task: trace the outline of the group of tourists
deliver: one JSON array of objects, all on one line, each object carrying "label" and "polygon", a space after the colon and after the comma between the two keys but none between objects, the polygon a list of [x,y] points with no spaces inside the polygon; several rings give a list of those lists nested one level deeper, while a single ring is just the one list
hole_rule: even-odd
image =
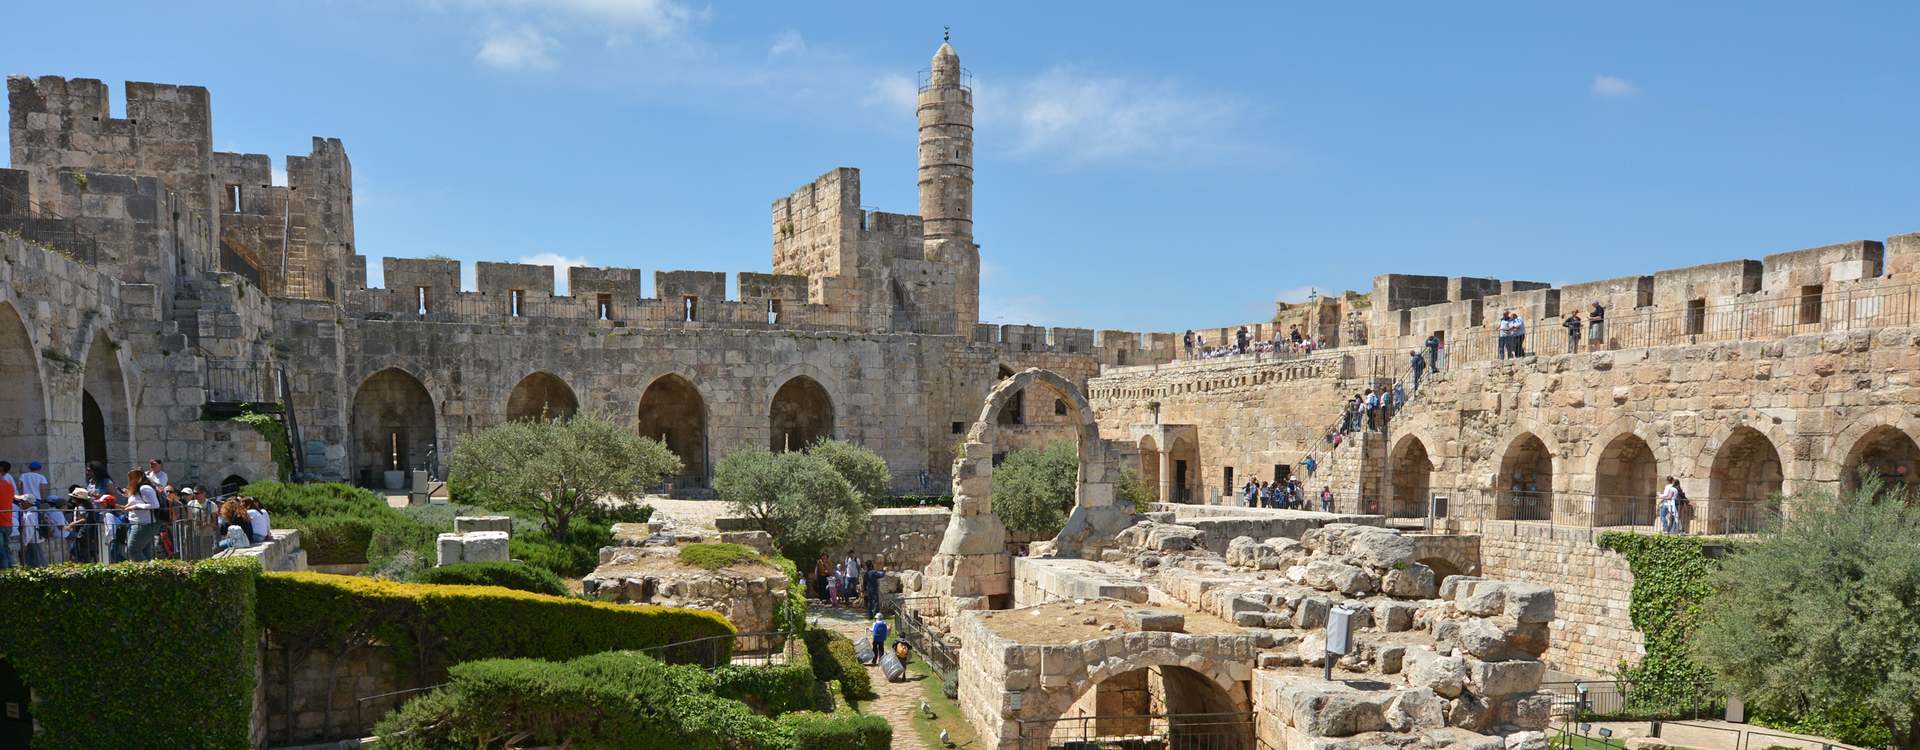
[{"label": "group of tourists", "polygon": [[[1337,432],[1341,435],[1348,434],[1364,429],[1371,432],[1383,430],[1389,417],[1405,405],[1407,397],[1405,389],[1399,382],[1395,382],[1390,390],[1384,387],[1377,390],[1370,387],[1361,393],[1357,393],[1343,405],[1343,416]],[[1341,442],[1336,434],[1329,434],[1327,438],[1329,443],[1336,446]]]},{"label": "group of tourists", "polygon": [[[1242,502],[1248,507],[1279,509],[1312,510],[1313,508],[1305,494],[1302,484],[1298,477],[1289,477],[1283,480],[1263,481],[1256,478],[1248,481],[1240,490]],[[1331,513],[1333,496],[1329,487],[1323,486],[1318,497],[1319,510]],[[1307,461],[1312,461],[1310,456]]]},{"label": "group of tourists", "polygon": [[1567,332],[1567,352],[1573,353],[1578,351],[1583,327],[1587,332],[1590,350],[1599,348],[1605,340],[1605,307],[1599,302],[1593,302],[1587,317],[1583,322],[1578,310],[1570,311],[1562,323]]},{"label": "group of tourists", "polygon": [[199,559],[230,548],[254,546],[271,538],[270,516],[256,498],[216,498],[189,483],[174,487],[160,459],[151,459],[144,469],[130,469],[119,483],[101,461],[88,465],[84,483],[68,485],[64,491],[53,491],[40,461],[32,461],[16,477],[11,462],[0,461],[0,498],[8,499],[0,518],[0,567],[38,567],[59,563],[109,563],[170,558]]},{"label": "group of tourists", "polygon": [[857,600],[863,601],[869,617],[879,614],[881,601],[880,586],[886,572],[872,560],[862,561],[851,554],[836,565],[827,554],[822,554],[815,563],[813,595],[835,607],[850,606]]},{"label": "group of tourists", "polygon": [[[1567,353],[1578,352],[1583,335],[1589,343],[1589,349],[1598,348],[1605,340],[1606,308],[1601,302],[1593,302],[1583,320],[1580,310],[1572,310],[1560,321],[1567,334]],[[1527,357],[1525,344],[1526,328],[1524,318],[1510,309],[1502,313],[1496,324],[1498,336],[1498,359]]]},{"label": "group of tourists", "polygon": [[1525,340],[1526,330],[1524,318],[1510,310],[1505,310],[1501,315],[1496,325],[1498,333],[1498,359],[1519,358],[1525,356]]},{"label": "group of tourists", "polygon": [[1247,354],[1297,354],[1310,353],[1323,347],[1310,336],[1303,335],[1295,324],[1284,337],[1276,331],[1271,340],[1253,341],[1248,327],[1241,326],[1235,332],[1231,341],[1218,342],[1210,346],[1204,334],[1197,334],[1189,329],[1183,335],[1183,348],[1186,359],[1207,359]]}]

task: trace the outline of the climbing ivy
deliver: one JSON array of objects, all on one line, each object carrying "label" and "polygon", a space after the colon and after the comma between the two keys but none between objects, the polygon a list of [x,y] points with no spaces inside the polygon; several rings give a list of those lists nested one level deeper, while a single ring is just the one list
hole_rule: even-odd
[{"label": "climbing ivy", "polygon": [[249,426],[266,439],[270,447],[272,458],[277,467],[279,481],[290,481],[293,471],[293,463],[288,433],[284,424],[270,415],[255,412],[250,409],[243,409],[243,413],[230,420]]},{"label": "climbing ivy", "polygon": [[1632,625],[1644,635],[1645,655],[1637,664],[1620,663],[1616,676],[1628,682],[1627,711],[1643,715],[1654,715],[1698,704],[1701,696],[1713,680],[1711,673],[1691,659],[1689,645],[1701,606],[1713,596],[1711,577],[1718,564],[1704,553],[1706,538],[1677,535],[1649,535],[1627,532],[1605,532],[1596,545],[1624,556],[1634,577],[1629,614]]}]

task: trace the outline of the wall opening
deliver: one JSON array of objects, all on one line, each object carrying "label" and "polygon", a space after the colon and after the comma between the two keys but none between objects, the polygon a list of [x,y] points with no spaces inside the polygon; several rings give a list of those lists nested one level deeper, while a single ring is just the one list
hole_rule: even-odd
[{"label": "wall opening", "polygon": [[1816,325],[1822,323],[1823,311],[1823,285],[1807,285],[1800,288],[1800,301],[1798,311],[1798,323],[1802,325]]},{"label": "wall opening", "polygon": [[1171,502],[1162,494],[1160,484],[1160,461],[1161,455],[1156,442],[1151,435],[1144,435],[1137,445],[1139,457],[1139,476],[1144,484],[1153,494],[1156,500],[1163,502]]},{"label": "wall opening", "polygon": [[524,317],[524,304],[525,290],[514,289],[509,291],[509,313],[510,317]]},{"label": "wall opening", "polygon": [[781,301],[776,299],[769,299],[767,306],[767,323],[770,325],[778,325],[781,321]]},{"label": "wall opening", "polygon": [[578,412],[578,402],[574,391],[558,377],[546,372],[534,372],[521,379],[510,393],[506,407],[506,416],[509,421],[566,419]]},{"label": "wall opening", "polygon": [[416,287],[416,314],[423,316],[430,312],[430,299],[428,287]]},{"label": "wall opening", "polygon": [[1704,334],[1706,327],[1706,302],[1704,298],[1688,300],[1686,307],[1685,329],[1686,335],[1695,336]]},{"label": "wall opening", "polygon": [[612,295],[609,293],[599,293],[597,296],[597,319],[602,320],[611,320],[613,315],[612,312]]},{"label": "wall opening", "polygon": [[240,184],[227,184],[225,187],[225,208],[227,213],[242,213],[242,189]]},{"label": "wall opening", "polygon": [[108,457],[105,417],[97,401],[90,392],[82,390],[82,413],[84,460],[89,465],[97,464],[114,465]]},{"label": "wall opening", "polygon": [[770,451],[802,450],[819,439],[832,437],[834,418],[832,402],[824,387],[808,376],[796,376],[781,386],[775,394],[769,409],[770,433]]},{"label": "wall opening", "polygon": [[1434,466],[1426,446],[1420,439],[1410,436],[1402,440],[1392,458],[1391,475],[1393,490],[1387,512],[1388,517],[1421,518],[1426,516],[1428,503],[1432,490],[1431,485]]},{"label": "wall opening", "polygon": [[29,460],[48,458],[47,419],[44,397],[44,387],[37,368],[35,352],[23,320],[10,303],[0,303],[0,383],[8,384],[0,390],[0,454],[20,468]]},{"label": "wall opening", "polygon": [[1770,439],[1758,430],[1743,426],[1734,430],[1715,452],[1710,472],[1709,503],[1706,533],[1743,533],[1757,530],[1776,496],[1781,494],[1784,482],[1784,472],[1778,451]]},{"label": "wall opening", "polygon": [[693,322],[698,320],[698,298],[694,296],[685,296],[683,299],[683,322]]},{"label": "wall opening", "polygon": [[1628,433],[1617,436],[1604,447],[1595,468],[1594,484],[1595,492],[1592,509],[1594,524],[1602,526],[1635,525],[1652,525],[1655,521],[1656,496],[1661,491],[1662,481],[1654,455],[1646,442],[1636,435]]},{"label": "wall opening", "polygon": [[[1024,424],[1024,390],[1016,392],[1006,399],[1003,406],[996,415],[996,423],[1003,425],[1015,425]],[[1003,365],[999,367],[996,382],[1012,377],[1015,373],[1008,367]]]},{"label": "wall opening", "polygon": [[1879,477],[1882,483],[1881,498],[1896,493],[1912,491],[1916,482],[1916,464],[1920,464],[1920,448],[1911,437],[1895,427],[1883,425],[1870,430],[1850,449],[1843,467],[1842,486],[1849,495],[1858,489],[1862,472]]},{"label": "wall opening", "polygon": [[1207,748],[1211,750],[1248,750],[1256,745],[1248,698],[1237,684],[1231,689],[1192,669],[1174,665],[1143,667],[1116,674],[1080,688],[1071,705],[1056,717],[1020,722],[1021,747],[1134,747]]},{"label": "wall opening", "polygon": [[1501,460],[1500,471],[1496,479],[1496,518],[1516,520],[1551,520],[1553,511],[1553,478],[1552,456],[1541,439],[1532,433],[1525,433],[1514,440]]},{"label": "wall opening", "polygon": [[677,486],[705,487],[708,481],[707,410],[702,397],[694,385],[679,375],[669,374],[658,378],[647,387],[640,400],[637,427],[640,436],[660,441],[682,461],[682,471],[673,479]]},{"label": "wall opening", "polygon": [[351,415],[351,431],[354,437],[352,462],[362,485],[385,486],[384,472],[423,469],[438,473],[435,405],[430,394],[417,378],[397,368],[388,368],[371,375],[356,392]]},{"label": "wall opening", "polygon": [[1058,399],[1054,399],[1054,412],[1055,416],[1064,416],[1068,414],[1068,409],[1064,400]]}]

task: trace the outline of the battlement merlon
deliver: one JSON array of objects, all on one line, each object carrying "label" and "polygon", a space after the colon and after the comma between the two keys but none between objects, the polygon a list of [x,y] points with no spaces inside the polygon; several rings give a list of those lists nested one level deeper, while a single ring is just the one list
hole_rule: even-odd
[{"label": "battlement merlon", "polygon": [[555,270],[553,266],[528,264],[488,262],[483,261],[476,264],[476,276],[477,290],[484,294],[505,296],[515,291],[550,297],[554,294]]}]

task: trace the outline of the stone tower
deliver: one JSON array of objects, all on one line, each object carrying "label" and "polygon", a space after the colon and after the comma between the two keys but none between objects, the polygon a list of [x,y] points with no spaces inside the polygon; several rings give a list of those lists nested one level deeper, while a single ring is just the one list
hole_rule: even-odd
[{"label": "stone tower", "polygon": [[951,265],[955,274],[953,287],[956,334],[968,335],[978,319],[979,253],[972,232],[973,167],[973,106],[971,82],[950,44],[943,40],[924,79],[920,82],[917,104],[918,132],[918,186],[919,210],[924,222],[924,259]]}]

